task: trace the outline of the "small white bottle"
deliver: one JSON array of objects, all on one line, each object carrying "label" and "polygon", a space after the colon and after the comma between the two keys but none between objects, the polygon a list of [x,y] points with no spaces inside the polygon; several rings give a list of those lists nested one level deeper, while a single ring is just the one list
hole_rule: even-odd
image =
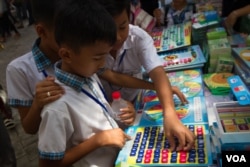
[{"label": "small white bottle", "polygon": [[116,91],[112,93],[112,97],[113,101],[112,100],[111,106],[113,110],[114,114],[113,112],[113,118],[116,120],[120,120],[119,115],[119,114],[123,113],[120,110],[120,109],[125,108],[127,107],[127,103],[123,98],[122,100],[121,95],[119,91]]}]

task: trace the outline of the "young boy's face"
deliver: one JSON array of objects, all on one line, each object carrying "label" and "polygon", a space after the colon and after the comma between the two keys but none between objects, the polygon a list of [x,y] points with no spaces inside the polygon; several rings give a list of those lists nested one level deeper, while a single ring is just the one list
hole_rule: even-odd
[{"label": "young boy's face", "polygon": [[121,14],[114,17],[113,17],[117,27],[117,40],[115,44],[112,49],[113,50],[119,50],[122,46],[125,40],[127,39],[129,30],[129,20],[128,15],[126,9],[124,9],[124,10]]},{"label": "young boy's face", "polygon": [[59,53],[63,61],[63,65],[62,67],[65,71],[78,75],[78,76],[89,77],[91,76],[98,71],[98,69],[103,67],[104,66],[106,57],[110,51],[112,47],[111,45],[106,42],[100,41],[96,41],[95,44],[82,47],[78,53],[77,53],[70,49],[68,49],[68,56],[66,57],[62,55],[64,53],[60,52],[61,48],[60,47]]}]

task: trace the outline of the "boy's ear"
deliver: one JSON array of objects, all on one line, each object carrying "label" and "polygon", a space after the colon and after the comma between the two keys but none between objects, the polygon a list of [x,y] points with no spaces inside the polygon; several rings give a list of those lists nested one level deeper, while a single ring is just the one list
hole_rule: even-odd
[{"label": "boy's ear", "polygon": [[64,47],[61,47],[58,52],[59,56],[61,57],[62,61],[69,63],[71,62],[71,58],[72,54],[71,56],[71,51],[68,49]]},{"label": "boy's ear", "polygon": [[43,37],[46,36],[46,31],[43,25],[44,24],[39,24],[39,23],[35,25],[35,27],[37,34],[39,37]]}]

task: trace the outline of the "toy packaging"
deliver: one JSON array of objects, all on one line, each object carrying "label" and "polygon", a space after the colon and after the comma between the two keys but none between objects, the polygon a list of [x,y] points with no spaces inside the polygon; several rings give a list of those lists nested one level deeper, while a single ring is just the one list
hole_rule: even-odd
[{"label": "toy packaging", "polygon": [[229,94],[230,90],[230,85],[228,83],[227,78],[233,75],[232,73],[211,73],[209,74],[203,74],[203,79],[206,85],[213,95],[222,95]]},{"label": "toy packaging", "polygon": [[167,28],[161,27],[162,28],[158,28],[156,27],[151,33],[154,40],[154,44],[158,52],[162,52],[190,45],[191,43],[191,22],[186,22],[186,23],[174,25]]},{"label": "toy packaging", "polygon": [[234,151],[238,151],[249,150],[250,148],[250,106],[248,105],[243,105],[245,106],[240,105],[237,101],[232,101],[234,102],[219,102],[214,104],[214,109],[216,116],[217,121],[215,122],[214,123],[213,128],[213,132],[214,140],[217,146],[217,150],[218,148],[220,153],[223,150]]},{"label": "toy packaging", "polygon": [[163,65],[167,72],[168,71],[173,71],[187,69],[191,69],[199,67],[203,67],[206,61],[199,45],[192,45],[194,46],[190,46],[174,50],[166,52],[159,53],[159,55],[163,60]]}]

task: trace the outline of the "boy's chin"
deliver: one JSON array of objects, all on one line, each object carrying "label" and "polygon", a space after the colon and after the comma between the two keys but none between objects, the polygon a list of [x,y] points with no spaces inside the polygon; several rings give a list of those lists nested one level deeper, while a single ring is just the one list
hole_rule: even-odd
[{"label": "boy's chin", "polygon": [[123,44],[122,42],[122,44],[118,44],[113,46],[112,50],[118,51],[117,50],[121,49],[121,48]]}]

